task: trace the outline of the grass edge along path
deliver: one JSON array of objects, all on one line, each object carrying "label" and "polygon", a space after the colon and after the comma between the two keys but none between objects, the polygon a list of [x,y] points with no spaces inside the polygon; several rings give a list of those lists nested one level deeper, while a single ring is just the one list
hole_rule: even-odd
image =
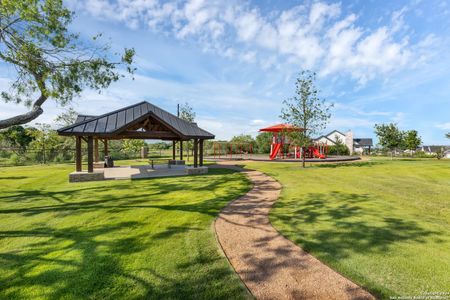
[{"label": "grass edge along path", "polygon": [[298,164],[286,163],[277,163],[269,164],[250,162],[245,162],[246,167],[264,172],[284,184],[281,196],[270,213],[270,221],[282,234],[340,273],[366,288],[377,296],[384,299],[393,296],[422,296],[429,292],[449,292],[450,278],[450,205],[448,196],[450,192],[450,161],[412,160],[381,160],[370,162],[362,162],[351,164],[328,164],[318,165],[302,170]]},{"label": "grass edge along path", "polygon": [[374,297],[306,252],[278,232],[271,224],[268,217],[269,211],[280,195],[281,185],[271,177],[258,171],[243,169],[233,166],[234,162],[229,162],[217,167],[229,168],[243,171],[253,184],[253,188],[246,194],[231,202],[222,210],[215,222],[216,235],[221,246],[231,264],[254,296],[258,299],[288,299],[292,298],[313,299],[374,299]]},{"label": "grass edge along path", "polygon": [[15,299],[78,299],[82,298],[147,299],[175,298],[194,299],[245,299],[251,297],[217,247],[211,224],[222,207],[249,189],[250,185],[244,175],[228,170],[212,170],[208,175],[142,180],[123,180],[68,184],[66,175],[74,168],[69,165],[54,165],[50,166],[0,168],[0,298]]}]

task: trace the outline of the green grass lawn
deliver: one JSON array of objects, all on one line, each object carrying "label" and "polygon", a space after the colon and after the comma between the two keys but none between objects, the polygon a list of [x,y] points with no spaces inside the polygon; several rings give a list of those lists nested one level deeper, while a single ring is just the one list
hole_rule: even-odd
[{"label": "green grass lawn", "polygon": [[65,165],[39,166],[0,168],[0,299],[143,299],[180,298],[184,299],[247,298],[248,294],[226,260],[219,252],[211,224],[220,209],[237,196],[246,192],[250,186],[244,175],[226,170],[210,170],[209,175],[143,180],[126,180],[68,184],[68,174],[75,166]]},{"label": "green grass lawn", "polygon": [[263,171],[280,181],[283,186],[282,196],[271,211],[270,218],[273,225],[284,235],[342,274],[362,285],[375,294],[383,298],[395,295],[420,295],[423,291],[436,292],[450,292],[450,161],[398,161],[378,160],[374,162],[342,165],[323,165],[301,169],[298,164],[280,163],[247,163],[247,167]]}]

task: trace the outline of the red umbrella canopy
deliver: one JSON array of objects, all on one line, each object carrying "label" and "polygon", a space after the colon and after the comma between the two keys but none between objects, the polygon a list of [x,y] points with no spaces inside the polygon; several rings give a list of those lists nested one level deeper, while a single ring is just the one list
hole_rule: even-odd
[{"label": "red umbrella canopy", "polygon": [[278,124],[276,125],[275,125],[260,129],[259,131],[262,132],[289,132],[302,131],[305,129],[297,127],[290,124]]}]

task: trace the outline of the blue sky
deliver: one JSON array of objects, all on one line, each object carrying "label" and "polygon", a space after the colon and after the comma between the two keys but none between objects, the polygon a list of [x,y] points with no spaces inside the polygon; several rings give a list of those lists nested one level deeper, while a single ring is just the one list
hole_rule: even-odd
[{"label": "blue sky", "polygon": [[[114,50],[132,46],[136,49],[138,70],[134,80],[124,79],[100,94],[88,90],[72,103],[80,113],[98,114],[144,100],[151,102],[175,113],[177,103],[189,102],[196,112],[199,125],[216,134],[217,138],[226,139],[238,134],[256,134],[259,128],[280,122],[279,116],[283,100],[293,95],[295,77],[303,69],[310,69],[318,73],[317,83],[323,97],[334,105],[328,130],[352,130],[357,137],[374,137],[373,128],[375,123],[396,122],[401,129],[417,129],[426,144],[449,144],[444,135],[450,128],[450,1],[437,0],[417,1],[233,1],[198,0],[180,1],[141,0],[137,1],[74,0],[65,2],[77,13],[71,28],[85,38],[100,32],[110,39]],[[36,122],[51,122],[63,109],[50,102],[44,105],[45,113]],[[0,103],[0,119],[26,110],[24,107]],[[5,88],[15,74],[3,64],[0,68],[0,88]]]}]

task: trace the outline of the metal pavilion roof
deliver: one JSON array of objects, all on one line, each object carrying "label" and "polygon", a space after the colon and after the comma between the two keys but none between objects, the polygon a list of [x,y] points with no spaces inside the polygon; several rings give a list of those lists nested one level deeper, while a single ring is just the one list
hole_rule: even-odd
[{"label": "metal pavilion roof", "polygon": [[57,134],[69,136],[93,136],[109,138],[138,138],[149,139],[153,138],[164,139],[214,139],[213,134],[199,127],[194,123],[183,120],[176,116],[148,102],[144,101],[139,103],[98,116],[83,115],[79,115],[75,123],[59,129]]}]

